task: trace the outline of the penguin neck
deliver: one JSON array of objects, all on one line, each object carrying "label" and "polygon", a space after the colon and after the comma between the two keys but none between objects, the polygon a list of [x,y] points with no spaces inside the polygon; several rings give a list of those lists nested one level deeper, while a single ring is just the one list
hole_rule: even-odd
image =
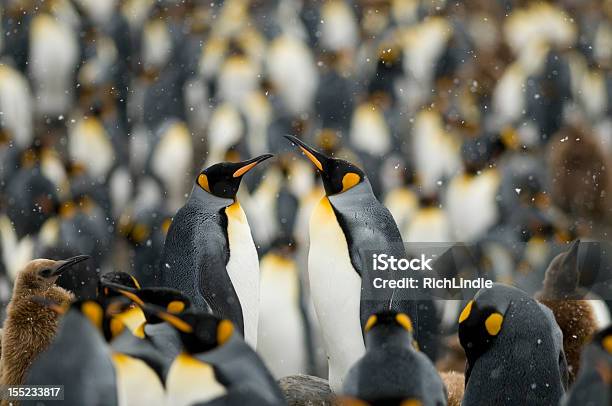
[{"label": "penguin neck", "polygon": [[412,347],[412,334],[401,327],[397,326],[389,326],[383,325],[376,327],[366,334],[366,347],[368,350],[372,349],[390,347],[403,347],[408,348]]},{"label": "penguin neck", "polygon": [[366,176],[364,179],[358,184],[352,188],[344,192],[328,196],[329,199],[335,207],[350,206],[354,205],[356,201],[362,204],[366,204],[372,201],[378,202],[375,196],[374,196],[372,188]]},{"label": "penguin neck", "polygon": [[196,184],[193,189],[189,198],[190,201],[194,201],[202,203],[208,207],[211,207],[219,209],[229,206],[233,204],[238,200],[234,199],[219,197],[207,192],[198,186]]}]

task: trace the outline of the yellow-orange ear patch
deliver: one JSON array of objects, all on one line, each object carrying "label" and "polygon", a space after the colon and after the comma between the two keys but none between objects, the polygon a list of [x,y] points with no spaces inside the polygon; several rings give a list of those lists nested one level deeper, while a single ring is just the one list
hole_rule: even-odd
[{"label": "yellow-orange ear patch", "polygon": [[257,162],[253,162],[251,163],[246,165],[240,168],[233,173],[233,177],[236,178],[242,176],[249,171],[259,163]]},{"label": "yellow-orange ear patch", "polygon": [[162,224],[161,228],[164,234],[167,234],[169,229],[172,222],[172,220],[171,218],[166,218]]},{"label": "yellow-orange ear patch", "polygon": [[342,192],[348,190],[358,184],[361,180],[360,176],[357,174],[353,172],[349,172],[344,175],[342,181]]},{"label": "yellow-orange ear patch", "polygon": [[420,400],[414,399],[403,400],[400,406],[422,406],[422,402]]},{"label": "yellow-orange ear patch", "polygon": [[232,322],[225,319],[220,321],[217,327],[217,339],[218,345],[222,345],[230,339],[233,333],[234,328]]},{"label": "yellow-orange ear patch", "polygon": [[466,320],[469,316],[470,315],[473,303],[473,300],[470,300],[464,308],[460,314],[459,319],[459,323],[461,323]]},{"label": "yellow-orange ear patch", "polygon": [[185,303],[179,300],[174,300],[169,303],[166,308],[169,313],[181,313],[185,308]]},{"label": "yellow-orange ear patch", "polygon": [[602,339],[602,346],[608,353],[612,354],[612,335],[608,335]]},{"label": "yellow-orange ear patch", "polygon": [[207,175],[203,174],[200,174],[197,181],[198,185],[208,192],[211,193],[208,180]]},{"label": "yellow-orange ear patch", "polygon": [[499,332],[501,329],[503,321],[503,316],[499,313],[492,313],[485,321],[485,327],[488,333],[492,336],[496,336]]},{"label": "yellow-orange ear patch", "polygon": [[150,234],[150,230],[148,226],[145,224],[140,223],[135,225],[132,231],[132,237],[135,242],[140,243],[144,242],[145,240],[149,238]]},{"label": "yellow-orange ear patch", "polygon": [[405,329],[410,332],[413,332],[413,326],[410,317],[403,313],[400,313],[396,315],[396,322],[401,325]]},{"label": "yellow-orange ear patch", "polygon": [[116,337],[117,336],[124,330],[125,326],[121,321],[113,317],[110,321],[110,329],[112,337]]},{"label": "yellow-orange ear patch", "polygon": [[102,328],[103,314],[103,310],[101,306],[97,303],[93,301],[85,301],[81,306],[81,311],[90,321],[93,325],[100,329]]},{"label": "yellow-orange ear patch", "polygon": [[367,332],[372,329],[375,324],[376,326],[377,320],[377,316],[375,315],[371,315],[368,319],[364,328],[364,331]]},{"label": "yellow-orange ear patch", "polygon": [[309,159],[317,168],[318,170],[323,171],[323,168],[321,163],[311,152],[304,148],[300,146],[300,148],[303,152]]}]

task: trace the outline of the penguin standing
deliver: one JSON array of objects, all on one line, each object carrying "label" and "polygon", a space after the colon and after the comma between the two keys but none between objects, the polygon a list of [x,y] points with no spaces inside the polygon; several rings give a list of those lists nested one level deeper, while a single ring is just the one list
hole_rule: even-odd
[{"label": "penguin standing", "polygon": [[563,337],[551,311],[519,289],[501,284],[494,284],[492,288],[481,289],[465,307],[459,317],[459,340],[466,353],[467,359],[465,378],[466,385],[462,406],[489,404],[512,405],[522,404],[537,405],[558,404],[566,389],[568,380],[567,364],[563,350]]},{"label": "penguin standing", "polygon": [[226,319],[219,319],[215,316],[191,310],[177,315],[159,311],[157,315],[178,330],[184,349],[175,359],[171,366],[165,384],[168,404],[179,406],[213,402],[205,404],[241,405],[284,405],[285,401],[279,387],[260,359],[249,345],[245,344],[241,337],[235,333],[233,323]]},{"label": "penguin standing", "polygon": [[220,317],[232,320],[250,345],[256,347],[259,298],[259,267],[257,253],[246,216],[235,198],[243,175],[260,163],[273,155],[266,154],[240,163],[219,163],[202,171],[186,204],[176,213],[167,235],[160,265],[160,285],[177,289],[187,295],[197,309],[211,311]]},{"label": "penguin standing", "polygon": [[6,385],[20,385],[24,383],[25,374],[35,357],[46,349],[54,338],[60,320],[56,313],[32,300],[33,297],[42,297],[67,306],[73,298],[71,293],[56,285],[55,282],[61,273],[78,263],[90,257],[84,256],[77,256],[66,260],[60,261],[41,259],[32,261],[17,275],[13,291],[13,295],[7,309],[7,318],[4,323],[2,331],[2,355],[0,361],[1,384]]},{"label": "penguin standing", "polygon": [[610,326],[593,336],[592,340],[585,348],[582,355],[581,369],[576,381],[567,395],[562,402],[562,406],[587,406],[608,405],[612,402],[612,398],[610,389],[612,373],[612,326]]},{"label": "penguin standing", "polygon": [[[71,405],[113,406],[118,405],[116,378],[115,370],[112,361],[110,348],[104,340],[102,333],[102,327],[104,319],[104,308],[96,301],[88,300],[76,303],[68,309],[63,317],[54,340],[50,344],[48,349],[37,357],[28,373],[24,384],[31,385],[51,385],[56,386],[63,385],[63,403]],[[38,405],[40,401],[21,401],[21,406]],[[52,305],[60,313],[64,311]]]},{"label": "penguin standing", "polygon": [[[437,317],[432,301],[416,302],[417,289],[406,289],[402,292],[389,289],[376,289],[373,284],[374,273],[369,266],[372,252],[392,255],[396,258],[407,258],[400,234],[389,211],[375,198],[367,178],[361,170],[349,162],[325,156],[291,135],[285,137],[297,145],[321,173],[326,194],[313,211],[310,222],[309,278],[312,297],[322,330],[329,361],[329,377],[330,385],[334,391],[340,391],[345,373],[365,352],[362,331],[369,316],[381,310],[392,308],[408,314],[415,320],[417,336],[425,353],[435,359],[436,348],[433,331],[437,328]],[[422,277],[415,272],[403,271],[401,275],[393,275],[396,279],[409,276],[417,279]],[[419,308],[419,318],[416,313],[417,303]]]},{"label": "penguin standing", "polygon": [[[170,363],[168,359],[164,357],[149,339],[145,336],[144,329],[146,322],[145,316],[139,307],[128,306],[111,315],[107,319],[109,334],[108,340],[112,350],[111,357],[116,376],[117,397],[119,405],[126,406],[137,406],[142,405],[161,406],[165,405],[165,393],[163,385],[164,373]],[[107,308],[112,308],[116,301],[111,301]]]},{"label": "penguin standing", "polygon": [[278,247],[270,251],[261,259],[260,266],[261,279],[260,284],[260,313],[258,329],[258,344],[257,351],[271,371],[274,377],[278,379],[290,375],[309,373],[308,364],[309,358],[307,340],[309,333],[303,301],[303,291],[298,267],[292,256],[291,248],[282,248]]},{"label": "penguin standing", "polygon": [[434,366],[426,356],[418,351],[418,345],[412,336],[413,330],[411,319],[405,314],[392,311],[385,311],[370,316],[365,328],[366,354],[349,370],[343,386],[343,394],[372,403],[392,402],[430,406],[446,405],[447,400],[443,383]]}]

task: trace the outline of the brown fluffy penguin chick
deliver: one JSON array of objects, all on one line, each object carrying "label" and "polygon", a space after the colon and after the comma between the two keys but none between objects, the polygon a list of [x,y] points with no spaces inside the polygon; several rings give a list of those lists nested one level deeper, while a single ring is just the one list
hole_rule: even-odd
[{"label": "brown fluffy penguin chick", "polygon": [[563,345],[568,365],[569,379],[570,384],[574,381],[579,369],[581,352],[583,348],[597,329],[596,321],[592,306],[587,300],[581,300],[585,293],[579,290],[578,254],[579,242],[577,239],[572,245],[568,251],[560,254],[552,260],[546,272],[542,290],[535,296],[539,301],[551,309],[559,326],[563,333]]},{"label": "brown fluffy penguin chick", "polygon": [[463,398],[465,386],[465,379],[464,374],[454,371],[449,371],[445,372],[441,372],[440,375],[445,386],[447,391],[448,398],[447,405],[450,406],[460,406]]},{"label": "brown fluffy penguin chick", "polygon": [[436,367],[440,372],[453,371],[461,372],[465,371],[466,361],[465,353],[460,344],[457,333],[444,338],[442,341],[444,351],[443,354],[437,362],[436,360]]},{"label": "brown fluffy penguin chick", "polygon": [[85,256],[78,256],[62,261],[56,261],[45,259],[34,260],[27,264],[25,268],[17,274],[13,289],[13,295],[7,307],[7,317],[3,326],[2,345],[0,363],[0,383],[7,385],[19,385],[23,383],[27,370],[36,356],[45,350],[54,337],[59,322],[60,316],[57,311],[53,310],[36,299],[46,299],[60,306],[68,306],[73,299],[73,295],[68,291],[56,285],[55,282],[61,273],[75,264],[89,258]]},{"label": "brown fluffy penguin chick", "polygon": [[605,218],[609,201],[609,188],[608,159],[602,152],[602,148],[590,133],[582,128],[570,127],[560,132],[557,138],[566,142],[550,142],[552,186],[551,194],[553,202],[567,214],[580,222],[585,221],[589,222]]}]

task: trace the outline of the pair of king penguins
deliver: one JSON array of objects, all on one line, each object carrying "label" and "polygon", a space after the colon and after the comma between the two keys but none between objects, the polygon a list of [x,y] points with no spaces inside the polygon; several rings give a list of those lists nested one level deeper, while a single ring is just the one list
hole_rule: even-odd
[{"label": "pair of king penguins", "polygon": [[[289,140],[296,144],[320,172],[326,193],[313,210],[310,221],[309,278],[312,297],[322,332],[329,363],[329,385],[336,393],[340,393],[347,371],[365,352],[363,331],[370,316],[384,310],[394,310],[408,315],[415,322],[415,336],[423,352],[432,359],[436,359],[438,318],[433,302],[422,289],[375,289],[372,280],[380,275],[369,267],[372,253],[392,255],[399,259],[407,257],[400,233],[390,213],[376,198],[364,172],[349,162],[324,155],[295,137],[285,136]],[[418,280],[423,277],[415,271],[389,271],[385,275],[397,279],[410,276]]]},{"label": "pair of king penguins", "polygon": [[266,154],[249,160],[236,163],[222,162],[202,170],[185,205],[176,213],[167,234],[160,264],[158,284],[179,290],[187,295],[196,309],[206,311],[233,322],[248,344],[255,348],[257,341],[257,329],[259,313],[259,264],[257,252],[245,213],[236,198],[242,177],[257,165],[273,156]]}]

